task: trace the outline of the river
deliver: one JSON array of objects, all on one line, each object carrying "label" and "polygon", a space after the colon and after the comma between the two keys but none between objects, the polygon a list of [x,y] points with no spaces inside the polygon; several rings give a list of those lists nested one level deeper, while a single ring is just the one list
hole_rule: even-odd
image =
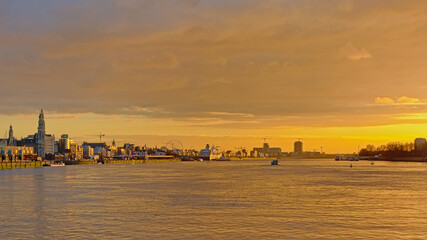
[{"label": "river", "polygon": [[177,162],[125,165],[89,165],[0,170],[0,192],[1,196],[0,215],[0,239],[427,239],[427,163],[376,162],[373,166],[370,161],[350,162],[337,162],[333,160],[281,160],[279,166],[271,166],[268,160],[253,160],[222,162]]}]

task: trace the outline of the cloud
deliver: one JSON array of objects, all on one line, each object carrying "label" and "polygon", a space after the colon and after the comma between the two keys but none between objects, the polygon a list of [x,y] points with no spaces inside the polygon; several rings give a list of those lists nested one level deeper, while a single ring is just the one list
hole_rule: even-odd
[{"label": "cloud", "polygon": [[[2,12],[0,28],[0,101],[0,111],[6,114],[27,113],[43,107],[48,110],[60,113],[134,114],[170,119],[209,118],[233,121],[244,117],[234,114],[206,114],[210,113],[242,113],[262,119],[265,124],[253,127],[306,124],[331,124],[329,117],[318,121],[320,116],[334,116],[342,122],[353,124],[354,115],[378,118],[377,114],[396,114],[394,107],[409,105],[419,107],[424,103],[422,99],[378,97],[378,88],[383,96],[401,96],[403,92],[411,96],[423,96],[425,81],[418,76],[425,76],[423,45],[427,40],[427,35],[422,30],[427,17],[420,9],[425,9],[427,3],[422,1],[351,1],[255,1],[196,0],[180,1],[131,0],[57,1],[40,0],[25,4],[14,0],[0,6]],[[371,107],[373,98],[377,106]],[[337,48],[341,56],[337,59]],[[342,57],[352,61],[341,61]]]},{"label": "cloud", "polygon": [[260,124],[260,122],[256,119],[248,119],[242,118],[244,119],[223,118],[217,117],[218,118],[210,117],[193,117],[189,118],[186,118],[178,120],[186,123],[187,124],[185,125],[201,127],[199,126],[210,127],[227,127],[225,128],[234,127],[245,127],[253,125]]},{"label": "cloud", "polygon": [[341,54],[345,57],[350,60],[357,61],[363,59],[372,58],[372,56],[365,48],[357,49],[357,48],[353,46],[353,44],[349,42],[345,46],[341,48]]},{"label": "cloud", "polygon": [[375,99],[375,103],[380,104],[394,104],[395,102],[394,100],[388,97],[376,97]]},{"label": "cloud", "polygon": [[158,112],[162,112],[162,110],[155,108],[149,107],[131,106],[129,107],[125,107],[121,109],[123,112],[123,114],[130,115],[148,114]]},{"label": "cloud", "polygon": [[396,118],[396,119],[405,120],[425,120],[423,121],[427,120],[427,113],[413,113],[411,114],[398,115]]},{"label": "cloud", "polygon": [[383,104],[402,105],[411,105],[416,104],[418,105],[427,104],[427,99],[421,100],[423,99],[414,98],[405,96],[401,96],[394,100],[392,98],[386,97],[376,97],[375,99],[375,103],[378,104]]},{"label": "cloud", "polygon": [[251,118],[256,117],[252,114],[244,113],[240,113],[224,112],[208,112],[208,114],[216,116],[225,116],[240,117],[244,117]]},{"label": "cloud", "polygon": [[421,103],[421,100],[417,98],[413,98],[405,96],[401,96],[403,97],[399,97],[396,101],[397,103],[404,104],[410,104]]}]

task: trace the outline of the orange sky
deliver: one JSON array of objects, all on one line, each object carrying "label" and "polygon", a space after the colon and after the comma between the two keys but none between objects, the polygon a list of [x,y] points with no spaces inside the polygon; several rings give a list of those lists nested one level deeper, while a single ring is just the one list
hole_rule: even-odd
[{"label": "orange sky", "polygon": [[282,147],[283,151],[291,151],[293,140],[303,137],[306,150],[320,149],[322,145],[326,152],[353,152],[369,143],[379,144],[391,141],[411,141],[417,137],[427,136],[426,58],[427,27],[427,1],[311,0],[236,0],[232,1],[206,0],[155,1],[151,0],[101,0],[87,1],[35,0],[31,1],[0,1],[0,125],[5,132],[12,123],[18,138],[35,132],[39,109],[44,108],[46,113],[47,131],[58,136],[64,132],[78,140],[96,140],[95,135],[102,131],[109,142],[115,137],[119,143],[129,140],[138,144],[163,145],[170,139],[179,139],[188,147],[202,148],[205,143],[215,143],[225,148],[261,146],[263,137],[268,137],[272,146]]}]

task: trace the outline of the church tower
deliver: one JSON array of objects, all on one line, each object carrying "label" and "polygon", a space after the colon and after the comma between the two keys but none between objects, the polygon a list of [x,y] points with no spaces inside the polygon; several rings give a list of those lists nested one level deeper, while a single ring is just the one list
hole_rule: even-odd
[{"label": "church tower", "polygon": [[37,147],[37,155],[43,158],[44,160],[45,154],[45,123],[43,109],[41,109],[41,112],[39,116],[38,127],[38,131],[36,135]]}]

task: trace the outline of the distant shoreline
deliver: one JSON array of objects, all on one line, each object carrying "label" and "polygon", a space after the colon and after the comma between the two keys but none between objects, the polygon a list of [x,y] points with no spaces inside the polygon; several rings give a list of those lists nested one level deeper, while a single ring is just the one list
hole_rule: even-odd
[{"label": "distant shoreline", "polygon": [[[140,164],[149,163],[172,162],[177,162],[182,160],[174,158],[176,159],[160,159],[138,160],[105,160],[101,161],[93,160],[89,160],[67,161],[62,161],[67,165],[86,165],[109,164]],[[0,170],[6,169],[27,168],[37,168],[42,167],[47,164],[52,164],[58,161],[45,160],[43,161],[17,161],[11,162],[7,161],[3,162],[0,162]]]},{"label": "distant shoreline", "polygon": [[[177,159],[161,159],[139,160],[106,160],[101,163],[96,160],[65,161],[63,162],[67,165],[84,165],[107,164],[139,164],[148,163],[171,162],[177,162],[182,160],[175,158]],[[23,168],[35,168],[42,167],[46,164],[51,164],[56,161],[46,161],[35,161],[31,162],[27,161],[5,162],[0,162],[0,170],[6,169]],[[390,158],[368,159],[359,159],[359,161],[377,161],[400,162],[427,162],[427,158],[419,157],[398,157],[394,158]],[[232,161],[251,160],[267,160],[278,159],[276,158],[231,158]],[[315,158],[309,158],[287,157],[277,158],[280,160],[292,160],[313,159],[317,159]],[[327,158],[316,158],[318,159],[325,159]],[[334,158],[329,158],[332,160]]]},{"label": "distant shoreline", "polygon": [[419,157],[396,157],[394,158],[388,158],[370,159],[361,159],[359,160],[368,161],[382,161],[399,162],[427,162],[427,158]]}]

